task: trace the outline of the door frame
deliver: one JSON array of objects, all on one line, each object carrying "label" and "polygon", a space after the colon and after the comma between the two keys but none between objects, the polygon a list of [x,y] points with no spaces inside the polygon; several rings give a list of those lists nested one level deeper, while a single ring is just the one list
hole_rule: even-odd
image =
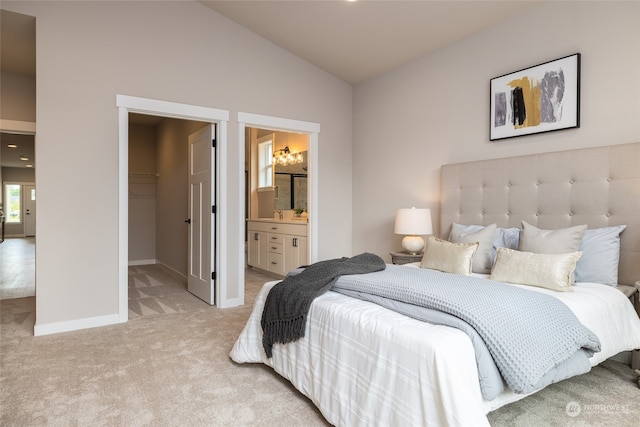
[{"label": "door frame", "polygon": [[[227,175],[227,127],[229,119],[229,111],[213,108],[117,94],[116,99],[116,105],[118,109],[118,154],[119,160],[118,183],[119,202],[118,215],[118,278],[118,319],[120,323],[128,322],[128,163],[129,141],[128,129],[129,123],[129,113],[136,113],[212,123],[217,124],[217,152],[215,170],[215,176],[211,178],[216,182],[217,206],[227,206],[227,190],[219,178]],[[215,251],[216,255],[215,263],[216,267],[227,265],[227,251],[219,250],[226,247],[228,236],[226,215],[218,215],[215,223],[216,235]],[[220,289],[227,284],[225,268],[219,268],[216,274],[216,303],[223,306],[226,290]]]},{"label": "door frame", "polygon": [[[309,138],[308,159],[308,203],[307,210],[309,215],[308,224],[308,263],[318,262],[318,161],[320,124],[317,123],[243,112],[238,112],[239,138],[239,147],[240,153],[239,158],[240,164],[238,168],[239,179],[244,180],[245,142],[245,128],[248,127],[279,131],[302,133],[307,134]],[[237,212],[245,212],[245,198],[241,197]],[[242,283],[244,283],[244,263],[241,263],[239,274]],[[244,259],[244,245],[240,245],[240,249],[237,255],[240,259]],[[244,226],[238,236],[239,241],[245,242]],[[241,289],[244,302],[244,285]]]}]

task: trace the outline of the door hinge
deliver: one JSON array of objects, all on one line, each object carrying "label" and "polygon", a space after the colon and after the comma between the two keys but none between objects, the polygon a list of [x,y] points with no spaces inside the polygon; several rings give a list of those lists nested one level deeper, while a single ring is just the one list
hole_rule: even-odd
[{"label": "door hinge", "polygon": [[214,272],[212,272],[212,276],[211,274],[212,280],[216,280],[216,273]]},{"label": "door hinge", "polygon": [[212,214],[216,214],[216,206],[214,205],[212,205]]},{"label": "door hinge", "polygon": [[215,148],[216,148],[216,139],[214,139],[216,138],[212,139],[212,147]]}]

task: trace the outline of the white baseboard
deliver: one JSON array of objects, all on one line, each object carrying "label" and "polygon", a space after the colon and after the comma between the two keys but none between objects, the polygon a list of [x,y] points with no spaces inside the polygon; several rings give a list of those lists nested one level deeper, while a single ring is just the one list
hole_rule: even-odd
[{"label": "white baseboard", "polygon": [[176,270],[172,267],[163,263],[164,262],[158,261],[157,260],[157,264],[169,270],[176,275],[185,280],[187,280],[187,276],[183,273],[180,272]]},{"label": "white baseboard", "polygon": [[34,327],[34,336],[39,336],[85,329],[123,323],[117,314],[107,315],[81,319],[43,324],[36,324]]},{"label": "white baseboard", "polygon": [[148,259],[146,260],[129,260],[128,262],[128,266],[134,266],[145,265],[156,264],[158,263],[156,259]]}]

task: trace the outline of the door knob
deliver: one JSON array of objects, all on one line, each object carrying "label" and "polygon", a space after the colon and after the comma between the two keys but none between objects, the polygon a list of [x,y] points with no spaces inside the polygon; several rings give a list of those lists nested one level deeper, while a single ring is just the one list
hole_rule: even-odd
[{"label": "door knob", "polygon": [[184,222],[188,224],[191,224],[191,219],[190,218],[184,221]]}]

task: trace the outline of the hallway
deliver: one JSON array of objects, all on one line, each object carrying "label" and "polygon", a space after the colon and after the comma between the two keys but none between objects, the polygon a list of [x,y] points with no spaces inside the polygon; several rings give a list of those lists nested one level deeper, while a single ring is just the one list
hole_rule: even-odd
[{"label": "hallway", "polygon": [[12,299],[35,296],[35,237],[29,237],[27,238],[6,238],[0,245],[0,300]]}]

